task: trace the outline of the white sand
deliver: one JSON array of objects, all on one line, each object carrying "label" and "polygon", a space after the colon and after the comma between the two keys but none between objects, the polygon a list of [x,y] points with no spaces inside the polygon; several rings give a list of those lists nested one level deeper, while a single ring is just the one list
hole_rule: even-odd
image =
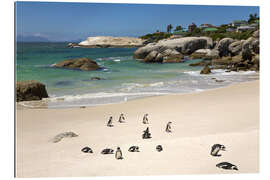
[{"label": "white sand", "polygon": [[[95,176],[114,175],[158,175],[181,174],[228,173],[255,173],[259,171],[259,80],[194,94],[176,95],[170,95],[140,99],[118,104],[84,108],[62,109],[23,109],[17,111],[17,177]],[[105,148],[116,149],[117,145],[122,148],[124,160],[116,160],[114,155],[100,155],[101,150]],[[210,147],[216,143],[221,143],[227,147],[227,151],[223,152],[221,157],[210,157]],[[142,118],[144,113],[148,113],[150,122],[149,126],[153,139],[141,139],[142,131],[146,129],[147,125],[142,124]],[[67,131],[72,131],[80,135],[77,137],[64,139],[58,143],[49,142],[55,135]],[[228,161],[238,166],[239,171],[231,171],[219,169],[214,165],[223,161]],[[116,122],[120,113],[124,113],[128,122],[121,124]],[[114,118],[114,128],[106,127],[106,123],[111,114]],[[137,153],[128,152],[128,148],[133,145],[138,145],[141,152]],[[86,146],[93,148],[94,154],[81,153],[81,149]],[[165,128],[168,121],[173,121],[171,134],[165,132]],[[160,143],[164,150],[158,153],[155,148]]]}]

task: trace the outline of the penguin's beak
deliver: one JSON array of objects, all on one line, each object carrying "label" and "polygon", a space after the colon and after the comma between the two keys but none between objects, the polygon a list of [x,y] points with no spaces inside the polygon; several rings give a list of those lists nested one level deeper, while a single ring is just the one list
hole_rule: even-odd
[{"label": "penguin's beak", "polygon": [[234,170],[238,170],[238,168],[237,167],[233,167]]}]

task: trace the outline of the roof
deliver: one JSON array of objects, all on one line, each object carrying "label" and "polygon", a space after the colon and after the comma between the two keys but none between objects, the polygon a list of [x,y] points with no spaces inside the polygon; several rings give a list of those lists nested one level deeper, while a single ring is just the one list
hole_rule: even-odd
[{"label": "roof", "polygon": [[215,28],[206,28],[202,31],[206,32],[210,32],[217,31],[219,29]]},{"label": "roof", "polygon": [[241,26],[237,28],[238,30],[241,29],[254,29],[254,27],[248,26]]}]

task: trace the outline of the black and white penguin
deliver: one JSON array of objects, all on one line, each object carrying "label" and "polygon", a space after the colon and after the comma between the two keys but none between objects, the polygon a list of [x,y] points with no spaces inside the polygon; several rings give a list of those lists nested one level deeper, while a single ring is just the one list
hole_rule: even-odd
[{"label": "black and white penguin", "polygon": [[157,151],[160,152],[163,150],[162,146],[161,145],[157,145],[156,148]]},{"label": "black and white penguin", "polygon": [[148,114],[145,114],[143,118],[143,124],[149,124],[148,119]]},{"label": "black and white penguin", "polygon": [[146,127],[148,128],[144,131],[142,132],[144,132],[142,136],[143,139],[147,139],[151,138],[151,133],[149,131],[149,127]]},{"label": "black and white penguin", "polygon": [[216,166],[216,167],[221,168],[227,170],[238,170],[237,166],[232,164],[228,162],[220,162],[222,163],[218,163]]},{"label": "black and white penguin", "polygon": [[115,157],[118,161],[119,160],[123,159],[122,152],[120,148],[121,147],[117,147],[117,149],[115,153]]},{"label": "black and white penguin", "polygon": [[128,151],[131,152],[139,152],[139,147],[137,146],[131,146]]},{"label": "black and white penguin", "polygon": [[112,121],[113,117],[111,115],[108,122],[107,123],[108,128],[109,127],[113,127]]},{"label": "black and white penguin", "polygon": [[165,131],[169,133],[173,132],[171,130],[171,126],[172,122],[168,122],[166,126],[166,130]]},{"label": "black and white penguin", "polygon": [[112,149],[107,148],[103,150],[102,150],[101,154],[113,154],[114,150]]},{"label": "black and white penguin", "polygon": [[218,144],[214,144],[211,149],[211,153],[209,153],[213,156],[221,156],[221,154],[218,154],[220,150],[221,151],[226,151],[226,147],[224,145]]},{"label": "black and white penguin", "polygon": [[124,114],[120,114],[119,121],[117,122],[124,123],[125,121],[125,119]]},{"label": "black and white penguin", "polygon": [[81,151],[85,153],[93,153],[92,149],[89,147],[84,147]]}]

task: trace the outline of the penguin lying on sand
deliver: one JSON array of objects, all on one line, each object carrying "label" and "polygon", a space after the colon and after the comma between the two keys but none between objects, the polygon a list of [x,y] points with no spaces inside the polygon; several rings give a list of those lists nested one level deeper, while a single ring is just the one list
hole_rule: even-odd
[{"label": "penguin lying on sand", "polygon": [[162,146],[161,145],[157,145],[156,148],[157,151],[160,152],[163,150]]},{"label": "penguin lying on sand", "polygon": [[220,150],[222,151],[226,151],[226,147],[224,145],[218,144],[214,144],[211,149],[211,153],[209,153],[213,156],[221,156],[221,154],[218,154]]},{"label": "penguin lying on sand", "polygon": [[112,149],[107,148],[103,150],[102,150],[101,154],[113,154],[114,150]]},{"label": "penguin lying on sand", "polygon": [[93,153],[92,149],[89,147],[84,147],[81,151],[85,153]]},{"label": "penguin lying on sand", "polygon": [[120,148],[121,147],[117,147],[117,149],[115,153],[115,157],[118,161],[119,160],[123,159],[122,152]]},{"label": "penguin lying on sand", "polygon": [[238,170],[237,166],[232,164],[228,162],[220,162],[222,163],[218,163],[216,166],[216,167],[228,170]]},{"label": "penguin lying on sand", "polygon": [[131,152],[140,152],[139,149],[139,147],[137,146],[131,146],[128,151]]}]

